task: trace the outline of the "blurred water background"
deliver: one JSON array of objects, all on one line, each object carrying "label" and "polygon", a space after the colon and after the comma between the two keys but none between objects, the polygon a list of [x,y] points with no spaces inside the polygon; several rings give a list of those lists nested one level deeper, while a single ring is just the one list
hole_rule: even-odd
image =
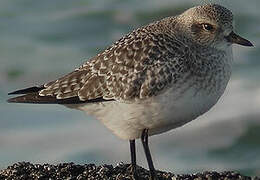
[{"label": "blurred water background", "polygon": [[[177,14],[192,6],[210,2],[199,0],[108,0],[79,0],[75,1],[67,0],[60,1],[56,0],[37,1],[33,0],[0,0],[0,169],[19,161],[30,161],[36,163],[57,163],[64,162],[108,164],[115,165],[121,161],[129,162],[130,157],[128,143],[119,139],[109,132],[101,123],[79,111],[67,109],[63,106],[51,105],[6,104],[7,92],[21,88],[40,84],[59,77],[71,71],[118,39],[123,35],[140,26],[164,17]],[[209,170],[236,170],[248,175],[260,175],[260,81],[260,53],[259,49],[260,41],[260,0],[254,0],[246,1],[242,0],[224,1],[209,1],[216,2],[226,6],[233,11],[236,22],[236,32],[254,42],[255,48],[248,48],[234,45],[234,70],[232,78],[224,95],[216,106],[206,114],[181,128],[151,138],[150,144],[156,168],[177,173],[186,173]],[[140,143],[138,141],[137,148],[138,164],[147,167],[144,154]]]}]

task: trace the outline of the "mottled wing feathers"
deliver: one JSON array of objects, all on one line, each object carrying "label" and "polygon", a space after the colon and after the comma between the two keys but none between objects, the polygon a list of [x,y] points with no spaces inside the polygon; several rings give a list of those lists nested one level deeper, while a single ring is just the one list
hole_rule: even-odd
[{"label": "mottled wing feathers", "polygon": [[[144,99],[158,94],[166,87],[175,81],[176,81],[178,75],[181,70],[178,64],[182,61],[184,52],[179,51],[183,45],[165,31],[157,32],[161,27],[164,31],[163,21],[158,21],[158,22],[136,30],[122,38],[102,53],[99,54],[88,61],[79,68],[57,80],[47,83],[38,91],[33,93],[35,99],[45,98],[43,102],[54,99],[61,102],[67,99],[75,98],[82,102],[90,101],[96,99],[126,101],[133,101],[137,99]],[[26,99],[26,95],[20,98]],[[27,101],[32,101],[28,98],[27,96]]]},{"label": "mottled wing feathers", "polygon": [[57,80],[49,83],[47,83],[44,85],[44,89],[42,89],[39,93],[40,96],[54,96],[58,99],[63,99],[78,96],[78,92],[83,86],[90,75],[89,71],[81,70],[82,71],[77,70],[73,72],[72,72]]},{"label": "mottled wing feathers", "polygon": [[[104,99],[115,99],[121,101],[132,101],[138,99],[144,99],[156,95],[172,83],[176,81],[181,71],[184,71],[183,67],[178,63],[184,63],[185,58],[184,55],[186,49],[184,45],[166,33],[150,32],[151,28],[146,27],[137,30],[125,36],[104,52],[86,63],[79,69],[89,69],[90,66],[94,74],[89,81],[88,80],[79,92],[80,99],[87,99],[91,96],[97,96],[101,94]],[[92,86],[92,91],[88,88]],[[94,59],[99,57],[101,60]]]}]

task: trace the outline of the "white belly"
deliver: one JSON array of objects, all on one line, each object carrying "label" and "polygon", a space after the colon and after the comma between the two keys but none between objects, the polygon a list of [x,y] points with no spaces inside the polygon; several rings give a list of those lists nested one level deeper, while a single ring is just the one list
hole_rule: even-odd
[{"label": "white belly", "polygon": [[164,93],[156,97],[137,103],[123,103],[115,101],[111,101],[93,104],[87,104],[76,107],[75,108],[79,109],[94,117],[100,121],[117,136],[123,139],[135,139],[140,137],[142,130],[148,128],[150,135],[161,133],[181,126],[209,110],[218,100],[225,88],[218,92],[209,94],[203,91],[197,92],[194,88],[190,88],[180,96],[176,92],[171,89],[168,90]]}]

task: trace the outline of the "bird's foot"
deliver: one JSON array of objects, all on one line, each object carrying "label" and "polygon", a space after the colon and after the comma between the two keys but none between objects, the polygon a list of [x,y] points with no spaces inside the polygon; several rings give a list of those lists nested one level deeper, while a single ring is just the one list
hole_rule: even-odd
[{"label": "bird's foot", "polygon": [[137,173],[137,166],[133,164],[130,164],[127,169],[132,175],[133,179],[134,180],[139,180]]},{"label": "bird's foot", "polygon": [[158,178],[156,174],[156,171],[150,171],[150,173],[149,180],[158,180]]}]

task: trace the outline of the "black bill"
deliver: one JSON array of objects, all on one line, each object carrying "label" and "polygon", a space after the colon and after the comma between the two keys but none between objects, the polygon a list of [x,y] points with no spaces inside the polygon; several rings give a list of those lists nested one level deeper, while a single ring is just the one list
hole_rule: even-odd
[{"label": "black bill", "polygon": [[238,44],[245,46],[253,46],[253,44],[249,41],[243,38],[236,34],[232,31],[226,38],[228,42]]}]

